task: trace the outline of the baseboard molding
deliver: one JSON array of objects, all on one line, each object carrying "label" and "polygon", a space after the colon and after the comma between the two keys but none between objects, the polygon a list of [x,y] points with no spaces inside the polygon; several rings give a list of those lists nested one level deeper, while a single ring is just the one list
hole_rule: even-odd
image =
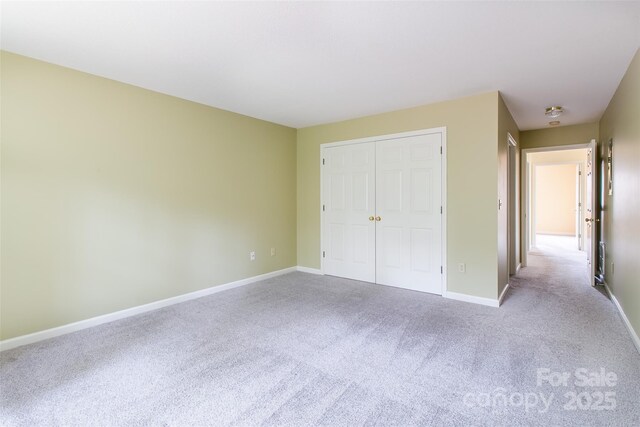
[{"label": "baseboard molding", "polygon": [[519,262],[516,268],[516,274],[519,273],[520,269],[521,271],[522,266],[521,262],[520,264]]},{"label": "baseboard molding", "polygon": [[615,296],[611,291],[611,290],[606,282],[604,284],[605,289],[609,295],[610,299],[612,300],[618,311],[625,325],[638,352],[640,352],[640,339],[638,335],[631,324],[622,307]]},{"label": "baseboard molding", "polygon": [[311,268],[302,266],[298,266],[296,267],[297,271],[306,273],[313,274],[321,275],[323,274],[321,270],[319,269]]},{"label": "baseboard molding", "polygon": [[293,272],[298,271],[298,267],[290,267],[284,269],[263,274],[215,286],[142,305],[99,316],[57,327],[1,341],[0,342],[0,351],[3,351],[30,344],[47,339],[67,334],[114,321],[144,313],[187,301],[199,298],[224,291]]},{"label": "baseboard molding", "polygon": [[466,302],[484,305],[494,307],[499,307],[499,300],[495,299],[480,297],[464,294],[453,292],[447,291],[443,293],[443,297],[450,299]]},{"label": "baseboard molding", "polygon": [[510,287],[510,285],[508,282],[505,287],[499,297],[498,302],[498,306],[502,305],[503,300],[506,294]]}]

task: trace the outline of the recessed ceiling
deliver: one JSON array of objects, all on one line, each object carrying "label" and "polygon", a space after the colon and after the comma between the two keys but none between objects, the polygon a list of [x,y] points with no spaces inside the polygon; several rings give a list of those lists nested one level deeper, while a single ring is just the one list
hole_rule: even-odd
[{"label": "recessed ceiling", "polygon": [[521,130],[549,127],[544,107],[561,104],[566,111],[560,118],[562,125],[598,121],[640,44],[640,2],[257,2],[2,2],[1,48],[5,50],[227,110],[297,128],[405,108],[497,90],[501,91],[509,108]]}]

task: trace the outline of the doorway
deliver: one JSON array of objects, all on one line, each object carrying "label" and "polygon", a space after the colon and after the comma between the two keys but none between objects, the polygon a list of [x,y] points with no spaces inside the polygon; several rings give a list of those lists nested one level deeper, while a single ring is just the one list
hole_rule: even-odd
[{"label": "doorway", "polygon": [[584,257],[587,272],[593,284],[592,261],[595,256],[595,242],[592,238],[595,205],[594,190],[595,171],[593,160],[595,153],[595,140],[588,144],[522,150],[523,176],[523,229],[522,265],[526,266],[529,255],[543,251],[552,252],[556,251],[565,252],[576,251],[575,255]]}]

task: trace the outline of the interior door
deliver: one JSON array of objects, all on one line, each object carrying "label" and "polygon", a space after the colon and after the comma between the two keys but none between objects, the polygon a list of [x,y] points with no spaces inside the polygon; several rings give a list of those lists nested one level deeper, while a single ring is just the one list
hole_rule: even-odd
[{"label": "interior door", "polygon": [[585,237],[585,250],[587,254],[587,273],[591,286],[595,286],[595,272],[597,261],[597,243],[596,224],[599,220],[596,215],[596,202],[595,198],[596,178],[597,167],[595,166],[597,145],[594,139],[590,143],[587,154],[587,160],[585,169],[586,177],[586,192],[585,196],[586,210],[585,220],[586,224]]},{"label": "interior door", "polygon": [[437,133],[376,142],[376,279],[377,283],[439,294],[442,294],[442,276],[441,233],[442,225],[441,202],[441,154],[442,134]]},{"label": "interior door", "polygon": [[375,282],[375,145],[364,143],[325,148],[323,158],[323,232],[323,270],[325,274],[365,281]]}]

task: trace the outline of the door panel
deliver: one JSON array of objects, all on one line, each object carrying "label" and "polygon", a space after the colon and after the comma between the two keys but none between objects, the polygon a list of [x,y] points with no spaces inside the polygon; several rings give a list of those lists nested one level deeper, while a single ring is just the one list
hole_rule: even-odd
[{"label": "door panel", "polygon": [[323,270],[325,274],[373,282],[375,281],[375,221],[370,221],[369,217],[375,215],[375,146],[371,144],[355,144],[329,148],[324,151],[323,192],[322,199],[324,204],[323,219],[324,238],[323,245]]},{"label": "door panel", "polygon": [[[403,231],[402,227],[383,225],[378,224],[377,226],[379,239],[377,247],[378,257],[382,268],[387,269],[402,269],[403,243]],[[378,283],[381,283],[378,279]]]},{"label": "door panel", "polygon": [[410,231],[411,247],[411,269],[414,271],[418,271],[428,273],[432,264],[431,245],[429,244],[433,239],[432,231],[423,229],[413,229]]},{"label": "door panel", "polygon": [[380,178],[378,179],[377,194],[378,203],[376,208],[380,211],[386,211],[401,212],[402,210],[403,184],[402,186],[403,171],[399,169],[387,170],[379,172]]},{"label": "door panel", "polygon": [[441,133],[376,142],[377,204],[376,215],[380,220],[376,222],[376,244],[377,248],[376,277],[377,283],[440,294],[442,290],[441,259],[441,162],[440,157]]},{"label": "door panel", "polygon": [[442,273],[441,155],[442,133],[325,148],[323,152],[324,161],[323,172],[323,273],[333,275],[438,294],[442,294]]}]

